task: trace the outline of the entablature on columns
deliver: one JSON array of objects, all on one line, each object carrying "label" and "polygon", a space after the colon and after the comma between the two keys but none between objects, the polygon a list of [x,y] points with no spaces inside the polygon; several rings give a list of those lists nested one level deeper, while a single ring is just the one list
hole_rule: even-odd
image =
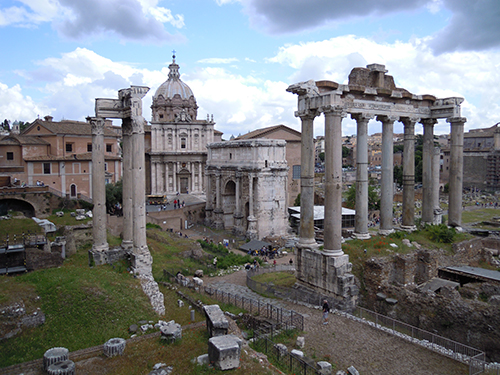
[{"label": "entablature on columns", "polygon": [[[415,95],[404,89],[395,87],[392,76],[385,75],[385,66],[379,65],[384,68],[380,78],[381,71],[374,71],[370,65],[366,68],[354,68],[349,76],[350,83],[346,85],[330,81],[312,81],[301,82],[288,86],[287,91],[298,95],[298,111],[294,113],[296,117],[311,116],[316,116],[332,107],[338,107],[351,114],[362,114],[367,116],[410,117],[417,117],[421,119],[429,119],[452,118],[460,117],[460,106],[464,99],[459,97],[454,97],[438,99],[431,95]],[[355,77],[360,71],[364,71],[359,77]]]}]

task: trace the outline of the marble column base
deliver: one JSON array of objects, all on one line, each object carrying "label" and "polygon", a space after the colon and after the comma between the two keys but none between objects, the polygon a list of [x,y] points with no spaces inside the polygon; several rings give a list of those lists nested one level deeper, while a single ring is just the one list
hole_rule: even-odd
[{"label": "marble column base", "polygon": [[361,240],[367,240],[371,238],[371,235],[368,233],[358,233],[354,232],[352,236],[353,238]]},{"label": "marble column base", "polygon": [[128,240],[126,241],[122,241],[121,246],[123,249],[128,250],[132,249],[133,247],[133,241],[128,241]]},{"label": "marble column base", "polygon": [[393,229],[380,229],[378,233],[379,233],[379,235],[383,236],[387,236],[395,232],[395,230]]},{"label": "marble column base", "polygon": [[321,254],[328,257],[340,257],[344,255],[345,255],[342,249],[338,250],[334,250],[324,249],[320,251]]},{"label": "marble column base", "polygon": [[311,238],[299,238],[299,241],[296,246],[297,246],[297,248],[304,250],[311,250],[316,251],[319,249],[319,245],[315,240],[314,238],[310,239]]},{"label": "marble column base", "polygon": [[401,229],[408,232],[412,232],[417,230],[417,227],[415,225],[409,226],[405,226],[401,225]]}]

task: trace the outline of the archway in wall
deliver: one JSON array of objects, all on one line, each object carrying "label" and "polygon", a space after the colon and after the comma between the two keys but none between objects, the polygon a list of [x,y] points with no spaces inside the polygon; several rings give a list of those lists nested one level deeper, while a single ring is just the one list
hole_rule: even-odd
[{"label": "archway in wall", "polygon": [[75,184],[71,184],[70,187],[70,197],[72,198],[76,198],[77,196],[77,188]]},{"label": "archway in wall", "polygon": [[33,205],[25,201],[16,199],[2,199],[0,202],[0,216],[4,216],[8,214],[9,211],[17,212],[21,212],[25,216],[29,218],[36,216],[35,213],[35,209]]},{"label": "archway in wall", "polygon": [[234,227],[234,216],[236,201],[236,186],[233,180],[226,183],[222,197],[222,206],[224,213],[224,228],[229,229]]}]

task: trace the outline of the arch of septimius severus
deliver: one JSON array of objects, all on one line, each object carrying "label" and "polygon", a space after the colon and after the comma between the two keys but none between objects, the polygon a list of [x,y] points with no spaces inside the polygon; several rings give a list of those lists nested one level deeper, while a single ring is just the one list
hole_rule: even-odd
[{"label": "arch of septimius severus", "polygon": [[[347,86],[330,81],[310,81],[294,84],[288,87],[287,91],[298,95],[298,111],[294,114],[302,120],[301,174],[301,214],[297,261],[297,278],[303,286],[323,294],[334,296],[340,309],[352,309],[356,304],[358,291],[351,273],[352,266],[347,255],[342,252],[341,220],[342,200],[342,118],[348,114],[357,122],[356,177],[356,219],[354,237],[368,240],[368,153],[367,130],[369,120],[373,119],[382,122],[382,163],[380,229],[381,234],[386,235],[393,231],[393,123],[398,120],[404,124],[403,199],[402,229],[414,230],[414,158],[415,124],[422,123],[424,132],[422,223],[434,223],[434,210],[440,208],[435,192],[439,183],[435,157],[433,128],[438,119],[446,118],[451,127],[451,140],[448,225],[456,227],[461,226],[463,158],[463,138],[465,118],[461,117],[461,105],[463,98],[456,97],[439,99],[431,95],[414,95],[404,89],[396,87],[392,76],[388,75],[384,65],[372,64],[364,68],[354,68],[350,73]],[[325,193],[324,248],[320,251],[314,235],[314,167],[313,122],[321,113],[325,115]]]},{"label": "arch of septimius severus", "polygon": [[123,157],[123,237],[121,248],[130,255],[131,263],[133,271],[141,281],[141,286],[149,298],[155,311],[162,316],[165,312],[163,295],[159,290],[158,286],[152,275],[152,257],[147,246],[146,233],[145,186],[145,164],[144,131],[145,120],[142,115],[142,98],[149,92],[149,87],[139,86],[133,86],[118,91],[118,99],[96,99],[95,117],[86,118],[92,124],[92,190],[94,203],[93,216],[93,246],[88,255],[96,265],[112,262],[112,258],[117,250],[110,250],[107,241],[106,206],[104,171],[104,124],[106,118],[122,119]]}]

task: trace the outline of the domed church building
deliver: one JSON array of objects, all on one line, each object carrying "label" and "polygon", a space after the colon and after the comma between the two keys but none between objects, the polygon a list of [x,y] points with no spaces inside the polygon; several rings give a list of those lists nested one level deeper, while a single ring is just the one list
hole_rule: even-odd
[{"label": "domed church building", "polygon": [[157,90],[152,100],[151,139],[151,145],[149,154],[150,172],[150,194],[173,194],[178,193],[203,194],[205,190],[205,169],[207,157],[207,144],[221,141],[222,132],[215,130],[213,116],[204,120],[197,119],[198,106],[193,93],[189,86],[180,80],[179,66],[175,61],[175,55],[173,55],[173,61],[169,66],[170,71],[167,80]]}]

